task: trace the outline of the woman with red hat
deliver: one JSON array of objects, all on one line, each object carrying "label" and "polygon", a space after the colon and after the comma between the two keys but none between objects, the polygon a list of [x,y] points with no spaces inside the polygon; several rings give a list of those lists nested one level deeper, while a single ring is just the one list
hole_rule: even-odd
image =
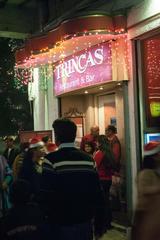
[{"label": "woman with red hat", "polygon": [[21,170],[19,176],[19,178],[21,178],[26,180],[30,183],[32,190],[34,194],[39,190],[39,178],[42,171],[42,165],[45,154],[44,143],[38,138],[32,138],[30,142],[28,151],[25,156],[23,162]]},{"label": "woman with red hat", "polygon": [[160,143],[156,142],[150,142],[144,146],[144,153],[143,168],[138,175],[137,180],[137,204],[134,219],[132,230],[132,234],[131,239],[134,240],[156,240],[160,239]]}]

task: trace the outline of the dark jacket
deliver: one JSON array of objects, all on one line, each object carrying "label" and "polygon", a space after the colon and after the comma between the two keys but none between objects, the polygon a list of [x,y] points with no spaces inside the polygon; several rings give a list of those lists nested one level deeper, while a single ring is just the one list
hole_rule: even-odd
[{"label": "dark jacket", "polygon": [[25,205],[20,205],[12,208],[9,212],[8,215],[1,219],[0,224],[0,239],[3,240],[41,240],[45,239],[46,240],[51,238],[49,238],[50,232],[50,228],[48,224],[46,222],[43,214],[37,205],[33,204],[23,204]]},{"label": "dark jacket", "polygon": [[6,148],[3,154],[3,155],[7,160],[8,163],[11,168],[12,168],[13,163],[16,157],[19,153],[19,149],[15,148],[13,148],[10,150],[9,157],[8,154],[9,149],[7,148]]}]

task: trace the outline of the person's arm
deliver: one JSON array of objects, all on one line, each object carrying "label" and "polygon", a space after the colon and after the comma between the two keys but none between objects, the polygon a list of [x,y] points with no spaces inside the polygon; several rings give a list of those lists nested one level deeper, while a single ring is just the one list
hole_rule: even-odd
[{"label": "person's arm", "polygon": [[104,153],[103,152],[98,150],[94,155],[93,157],[96,163],[97,168],[99,168],[100,164],[101,165],[104,155]]},{"label": "person's arm", "polygon": [[84,151],[85,139],[84,135],[81,140],[80,147],[81,150]]},{"label": "person's arm", "polygon": [[6,159],[3,157],[2,160],[3,161],[4,175],[5,176],[1,185],[1,186],[3,190],[7,189],[9,185],[12,181],[13,180],[12,171],[9,166]]}]

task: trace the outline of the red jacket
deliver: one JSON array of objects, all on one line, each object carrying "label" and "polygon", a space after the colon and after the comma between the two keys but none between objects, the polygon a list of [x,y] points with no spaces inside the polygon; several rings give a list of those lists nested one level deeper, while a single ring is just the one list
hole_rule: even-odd
[{"label": "red jacket", "polygon": [[121,165],[121,145],[119,140],[117,136],[115,134],[112,138],[108,138],[110,145],[111,149],[113,153],[116,165],[116,170],[114,174],[115,175],[119,176],[120,169]]},{"label": "red jacket", "polygon": [[85,150],[84,147],[86,142],[92,142],[93,144],[94,150],[96,150],[97,142],[97,141],[92,134],[88,134],[84,136],[83,136],[81,141],[80,148],[80,149],[84,151]]},{"label": "red jacket", "polygon": [[97,170],[99,175],[100,180],[112,180],[112,178],[113,172],[111,168],[108,168],[106,171],[106,168],[103,163],[103,161],[104,153],[102,151],[98,150],[95,154],[94,157],[93,157],[96,163]]}]

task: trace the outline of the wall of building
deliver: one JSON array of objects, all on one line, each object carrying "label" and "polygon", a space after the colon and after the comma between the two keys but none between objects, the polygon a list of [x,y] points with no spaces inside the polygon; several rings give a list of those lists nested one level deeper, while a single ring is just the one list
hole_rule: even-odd
[{"label": "wall of building", "polygon": [[[34,68],[33,73],[33,79],[34,79],[33,83],[29,85],[28,92],[30,101],[33,101],[34,124],[34,129],[35,131],[42,130],[52,130],[52,124],[55,119],[58,118],[58,101],[57,97],[54,96],[53,85],[53,73],[48,74],[47,85],[46,89],[41,89],[40,86],[40,68]],[[50,70],[49,68],[48,71]]]},{"label": "wall of building", "polygon": [[66,115],[64,114],[70,111],[70,109],[72,109],[74,108],[79,112],[84,114],[84,133],[86,133],[90,132],[90,127],[94,125],[95,123],[95,118],[94,103],[94,99],[93,95],[68,95],[70,96],[62,97],[61,100],[61,110],[62,116]]},{"label": "wall of building", "polygon": [[129,11],[127,22],[129,37],[132,38],[138,37],[153,30],[154,30],[160,26],[160,7],[159,0],[144,0],[142,3],[136,6]]},{"label": "wall of building", "polygon": [[[128,85],[128,108],[129,112],[128,127],[128,131],[130,144],[129,155],[130,159],[129,170],[132,177],[131,182],[132,208],[134,209],[136,204],[137,189],[135,183],[137,175],[139,168],[139,162],[142,156],[141,147],[143,148],[143,141],[141,143],[141,138],[143,139],[143,132],[139,132],[139,124],[143,129],[143,122],[139,122],[139,114],[138,109],[141,109],[145,106],[141,106],[142,102],[140,103],[137,102],[137,71],[139,74],[142,70],[140,65],[136,66],[136,59],[135,44],[136,40],[141,39],[145,36],[149,35],[152,32],[157,32],[160,25],[160,5],[158,0],[145,0],[133,8],[129,12],[127,21],[128,31],[128,37],[134,41],[132,41],[131,54],[130,58],[132,62],[131,76],[131,80]],[[141,92],[138,93],[141,95]],[[140,106],[137,105],[140,104]]]}]

